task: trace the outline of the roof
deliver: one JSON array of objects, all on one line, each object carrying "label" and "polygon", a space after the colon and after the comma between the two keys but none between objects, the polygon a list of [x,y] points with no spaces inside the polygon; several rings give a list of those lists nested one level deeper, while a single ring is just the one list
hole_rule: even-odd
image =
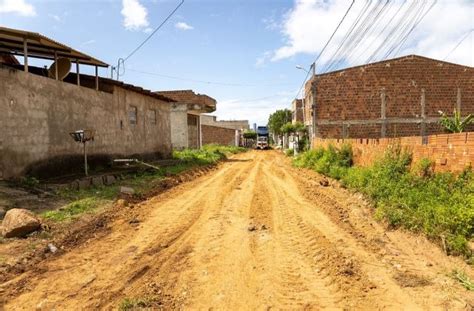
[{"label": "roof", "polygon": [[73,61],[77,61],[82,64],[104,67],[108,67],[109,65],[101,61],[47,37],[39,33],[32,32],[8,28],[4,27],[0,27],[0,52],[16,55],[24,55],[23,45],[26,38],[28,50],[28,56],[46,59],[54,59],[54,53],[56,52],[58,57],[68,58]]},{"label": "roof", "polygon": [[212,112],[216,110],[216,100],[209,96],[202,94],[197,94],[191,90],[172,90],[168,91],[159,91],[155,93],[171,98],[176,101],[188,104],[188,110],[195,111],[200,113],[205,112]]},{"label": "roof", "polygon": [[438,63],[448,64],[450,65],[457,66],[465,68],[473,69],[474,68],[469,66],[458,64],[452,63],[427,57],[418,55],[411,54],[413,55],[408,55],[390,59],[380,61],[361,65],[350,67],[345,68],[329,72],[318,74],[315,76],[324,76],[342,72],[355,69],[368,67],[376,65],[384,64],[396,61],[400,61],[412,59],[426,60]]}]

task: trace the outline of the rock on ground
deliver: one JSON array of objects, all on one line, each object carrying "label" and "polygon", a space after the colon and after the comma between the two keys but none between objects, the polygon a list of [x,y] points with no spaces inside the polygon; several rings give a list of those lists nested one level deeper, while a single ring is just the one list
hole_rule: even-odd
[{"label": "rock on ground", "polygon": [[4,219],[3,219],[1,232],[3,237],[7,238],[18,237],[23,237],[30,233],[40,229],[41,223],[40,221],[31,211],[23,209],[10,209],[6,214]]}]

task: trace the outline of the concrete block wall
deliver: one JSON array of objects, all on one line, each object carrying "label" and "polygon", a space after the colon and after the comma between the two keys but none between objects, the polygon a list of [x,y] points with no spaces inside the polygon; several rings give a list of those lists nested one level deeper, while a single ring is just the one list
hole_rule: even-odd
[{"label": "concrete block wall", "polygon": [[[0,127],[0,179],[14,178],[32,171],[40,175],[46,171],[48,176],[60,175],[69,170],[82,171],[82,145],[73,141],[69,133],[79,129],[91,129],[95,131],[95,140],[87,145],[92,164],[94,158],[105,160],[118,156],[169,157],[171,152],[170,115],[170,104],[148,96],[114,86],[113,94],[71,84],[12,69],[0,67]],[[129,124],[129,113],[131,105],[137,108],[137,124]],[[156,111],[156,122],[150,119],[151,111]]]},{"label": "concrete block wall", "polygon": [[413,155],[413,163],[418,163],[422,158],[427,158],[434,162],[435,171],[442,172],[446,171],[455,172],[460,172],[469,166],[474,166],[474,132],[467,132],[465,133],[446,134],[432,135],[423,137],[419,136],[392,138],[386,138],[374,139],[370,138],[350,139],[328,139],[316,138],[313,142],[315,148],[320,147],[325,147],[332,145],[340,147],[344,144],[351,144],[354,155],[354,164],[362,166],[370,166],[385,153],[384,152],[392,146],[398,145],[411,151]]},{"label": "concrete block wall", "polygon": [[[324,138],[375,138],[438,134],[444,131],[438,124],[440,110],[451,115],[454,109],[459,109],[464,116],[474,113],[474,68],[413,55],[319,75],[307,82],[305,89],[306,112],[305,117],[307,125],[312,123],[312,114],[316,113],[316,136]],[[316,107],[315,111],[311,111],[314,93]],[[474,125],[468,129],[474,131]]]},{"label": "concrete block wall", "polygon": [[232,146],[236,146],[236,130],[222,127],[211,126],[202,124],[202,139],[203,145],[210,144],[215,144]]}]

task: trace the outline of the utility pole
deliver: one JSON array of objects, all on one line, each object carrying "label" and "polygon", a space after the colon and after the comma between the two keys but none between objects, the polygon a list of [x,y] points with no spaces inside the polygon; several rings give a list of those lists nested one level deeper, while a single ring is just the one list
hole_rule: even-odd
[{"label": "utility pole", "polygon": [[316,137],[316,89],[317,91],[316,82],[316,65],[314,62],[311,67],[312,67],[311,89],[312,99],[312,138],[311,145],[313,148],[313,141]]}]

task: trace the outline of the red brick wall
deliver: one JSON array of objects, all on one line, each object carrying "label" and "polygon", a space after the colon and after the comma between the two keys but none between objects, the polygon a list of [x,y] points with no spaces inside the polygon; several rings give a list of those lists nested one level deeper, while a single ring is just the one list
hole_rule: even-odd
[{"label": "red brick wall", "polygon": [[[400,58],[348,69],[326,74],[317,75],[313,85],[311,81],[306,84],[306,99],[311,107],[311,89],[316,89],[316,115],[319,126],[319,137],[328,138],[343,138],[344,131],[347,138],[356,137],[369,137],[376,138],[381,137],[382,124],[349,124],[351,120],[381,120],[382,93],[385,94],[386,118],[391,119],[386,128],[386,137],[422,135],[420,123],[403,123],[407,120],[401,120],[397,124],[399,118],[415,120],[421,118],[422,114],[421,107],[422,96],[424,92],[425,104],[425,116],[435,122],[434,118],[439,118],[439,110],[451,114],[456,107],[458,99],[458,89],[460,90],[461,110],[463,116],[474,112],[474,68],[447,63],[418,56],[409,56]],[[442,128],[435,123],[426,123],[426,135],[442,133]],[[311,120],[311,113],[306,113],[306,120]],[[342,130],[342,122],[346,122],[346,131]],[[335,121],[341,124],[322,124]],[[468,130],[474,130],[473,126]]]},{"label": "red brick wall", "polygon": [[220,127],[206,125],[202,125],[202,139],[203,145],[209,144],[213,144],[228,145],[235,146],[235,129],[232,129]]},{"label": "red brick wall", "polygon": [[354,154],[354,161],[355,165],[366,166],[372,165],[374,161],[382,156],[389,146],[399,144],[413,153],[413,163],[417,163],[421,158],[427,158],[433,161],[435,165],[435,171],[446,171],[459,172],[470,165],[474,165],[474,132],[466,132],[468,133],[447,134],[433,135],[425,137],[425,144],[423,144],[422,137],[418,136],[394,138],[366,139],[324,139],[318,138],[313,141],[313,146],[317,147],[321,146],[326,147],[330,144],[337,146],[347,143],[352,146]]}]

